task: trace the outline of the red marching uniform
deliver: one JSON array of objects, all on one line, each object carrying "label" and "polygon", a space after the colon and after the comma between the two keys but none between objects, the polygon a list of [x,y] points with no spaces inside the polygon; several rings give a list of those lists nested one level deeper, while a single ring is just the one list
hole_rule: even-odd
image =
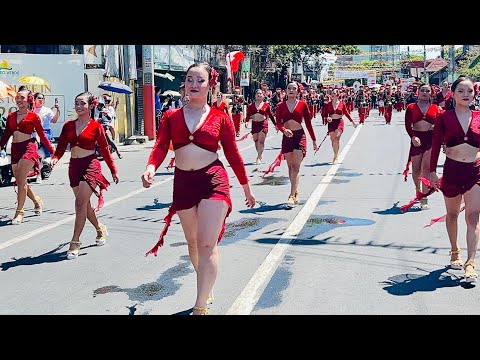
[{"label": "red marching uniform", "polygon": [[[167,110],[160,121],[156,141],[148,161],[148,165],[154,165],[155,169],[159,167],[167,155],[170,142],[175,150],[192,143],[203,149],[217,154],[219,141],[221,144],[226,158],[241,185],[248,183],[248,179],[243,160],[238,150],[235,140],[235,131],[232,120],[223,112],[212,107],[209,112],[201,127],[191,133],[186,126],[182,108]],[[165,225],[156,244],[146,255],[152,253],[156,255],[159,247],[163,245],[165,236],[175,213],[180,210],[188,209],[198,205],[202,199],[217,199],[227,202],[228,210],[218,240],[220,242],[225,230],[225,221],[232,209],[230,194],[229,176],[221,161],[218,159],[201,169],[190,171],[182,170],[176,167],[174,172],[173,199],[167,215],[164,219]]]},{"label": "red marching uniform", "polygon": [[228,109],[228,105],[223,101],[218,106],[217,101],[214,101],[211,105],[212,108],[217,109],[223,111],[228,115],[229,115]]},{"label": "red marching uniform", "polygon": [[[334,114],[345,115],[349,120],[353,124],[355,124],[351,116],[347,106],[343,101],[339,100],[335,110],[331,101],[325,104],[322,110],[322,117],[326,118]],[[333,119],[328,125],[328,131],[329,133],[338,129],[342,132],[344,131],[344,122],[343,117],[338,119]]]},{"label": "red marching uniform", "polygon": [[383,96],[381,97],[379,97],[378,102],[378,106],[379,114],[380,116],[384,115],[385,103]]},{"label": "red marching uniform", "polygon": [[384,112],[384,116],[387,124],[391,124],[392,113],[393,109],[393,105],[394,97],[390,94],[386,94],[384,99],[385,105]]},{"label": "red marching uniform", "polygon": [[[410,139],[414,136],[418,137],[422,144],[418,147],[416,147],[411,144],[409,155],[409,157],[421,154],[431,149],[433,133],[433,125],[435,125],[436,120],[438,116],[442,111],[438,106],[431,103],[426,113],[424,115],[416,103],[412,103],[407,106],[405,116],[405,127]],[[426,121],[432,125],[432,129],[428,131],[417,131],[412,128],[414,124],[422,120]]]},{"label": "red marching uniform", "polygon": [[[276,128],[283,133],[286,129],[284,123],[290,120],[293,120],[301,124],[303,118],[312,141],[316,141],[316,139],[311,121],[312,119],[306,102],[302,100],[298,100],[292,112],[288,108],[286,101],[279,103],[276,109]],[[274,161],[264,173],[264,176],[269,173],[273,172],[275,168],[280,165],[283,158],[283,154],[292,152],[295,150],[301,150],[304,158],[305,157],[307,148],[305,130],[302,128],[298,130],[292,130],[293,136],[288,138],[284,133],[282,139],[282,147],[280,152]]]},{"label": "red marching uniform", "polygon": [[[472,111],[472,118],[466,133],[463,130],[456,115],[455,110],[448,110],[443,112],[438,116],[433,133],[432,149],[430,163],[430,172],[435,172],[437,167],[440,150],[442,143],[445,143],[447,148],[466,143],[475,147],[480,147],[480,111]],[[440,182],[439,188],[447,198],[455,197],[468,191],[476,184],[480,184],[480,159],[470,163],[462,162],[446,157],[443,169],[443,175]]]},{"label": "red marching uniform", "polygon": [[312,118],[316,118],[315,117],[318,110],[318,104],[317,106],[318,100],[318,94],[313,91],[310,91],[306,97],[306,101]]},{"label": "red marching uniform", "polygon": [[[301,124],[303,118],[312,141],[316,141],[316,139],[312,125],[311,120],[310,112],[306,103],[302,100],[299,99],[292,113],[288,108],[287,103],[283,102],[278,105],[276,109],[276,125],[279,130],[283,132],[286,128],[283,124],[291,119]],[[292,130],[293,136],[291,137],[283,136],[282,141],[282,153],[286,153],[291,152],[295,149],[301,149],[305,158],[306,153],[306,136],[303,128],[298,130]]]},{"label": "red marching uniform", "polygon": [[[8,113],[5,131],[0,140],[0,149],[2,149],[6,144],[15,131],[30,135],[35,131],[37,132],[43,144],[45,144],[48,150],[52,153],[54,152],[54,148],[48,139],[44,131],[40,117],[34,111],[28,111],[23,119],[17,124],[17,111]],[[32,161],[37,170],[39,167],[39,156],[35,139],[32,138],[22,142],[12,143],[11,154],[11,160],[12,164],[18,163],[20,159],[26,159]]]},{"label": "red marching uniform", "polygon": [[[243,96],[242,96],[238,94],[234,94],[232,98],[232,119],[234,123],[236,134],[238,137],[240,134],[240,126],[243,108],[243,104],[245,103]],[[240,86],[236,86],[234,90],[240,90]]]},{"label": "red marching uniform", "polygon": [[269,118],[276,127],[276,122],[270,106],[267,102],[263,102],[263,103],[259,109],[255,106],[255,102],[253,102],[248,105],[247,109],[246,120],[248,121],[254,114],[258,113],[264,116],[264,121],[252,121],[251,132],[252,135],[258,133],[262,131],[266,134],[268,131],[268,120]]},{"label": "red marching uniform", "polygon": [[[407,106],[405,114],[405,127],[410,139],[410,145],[409,154],[406,167],[403,173],[406,181],[409,170],[409,166],[411,162],[411,157],[422,154],[431,149],[433,136],[433,128],[436,122],[437,117],[442,111],[439,106],[431,103],[425,115],[422,112],[416,102],[408,105]],[[425,131],[417,131],[412,128],[414,124],[423,120],[433,125],[432,126],[431,130]],[[418,148],[414,146],[411,139],[414,136],[419,137],[421,144]]]},{"label": "red marching uniform", "polygon": [[[63,126],[58,142],[58,146],[51,159],[60,159],[64,154],[68,145],[72,148],[76,146],[86,150],[93,150],[98,143],[99,151],[105,162],[110,170],[112,175],[117,173],[117,169],[111,155],[103,126],[98,122],[91,118],[84,130],[77,136],[76,131],[76,120],[67,121]],[[70,158],[68,174],[71,187],[77,187],[81,180],[85,180],[94,193],[98,198],[98,204],[95,210],[99,210],[104,204],[102,192],[111,184],[103,175],[101,171],[101,165],[95,153],[82,158]],[[99,191],[95,190],[97,185],[99,186]]]},{"label": "red marching uniform", "polygon": [[449,109],[450,109],[453,99],[451,91],[449,91],[444,95],[441,90],[436,94],[435,99],[435,103],[443,108],[444,110]]}]

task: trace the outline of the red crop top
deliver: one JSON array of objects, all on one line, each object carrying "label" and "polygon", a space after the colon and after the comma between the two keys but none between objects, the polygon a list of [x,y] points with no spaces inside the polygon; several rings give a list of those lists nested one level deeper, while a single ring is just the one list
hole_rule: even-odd
[{"label": "red crop top", "polygon": [[271,120],[275,127],[277,125],[273,113],[272,113],[270,105],[266,102],[264,102],[260,108],[261,109],[257,109],[257,108],[254,101],[252,103],[248,105],[247,110],[246,117],[247,121],[248,121],[250,117],[257,113],[258,113],[264,116],[264,120],[267,120],[267,116]]},{"label": "red crop top", "polygon": [[465,134],[459,122],[454,109],[445,111],[438,116],[434,129],[430,165],[430,172],[435,172],[436,170],[441,144],[445,143],[447,147],[452,147],[460,144],[465,143],[475,147],[480,147],[480,111],[472,111],[472,118],[468,129]]},{"label": "red crop top", "polygon": [[211,106],[212,108],[217,109],[223,111],[227,114],[228,114],[228,105],[223,101],[219,104],[221,105],[217,105],[217,101],[214,101]]},{"label": "red crop top", "polygon": [[448,109],[452,101],[453,101],[452,93],[449,89],[444,97],[442,91],[438,92],[436,95],[436,100],[437,104],[439,104],[443,101],[445,101],[444,109]]},{"label": "red crop top", "polygon": [[405,116],[405,124],[406,130],[411,139],[414,135],[414,131],[412,125],[418,122],[424,120],[433,125],[435,125],[437,117],[442,111],[438,105],[432,104],[431,103],[424,116],[417,103],[412,103],[407,105]]},{"label": "red crop top", "polygon": [[277,105],[276,112],[276,125],[279,130],[283,132],[286,128],[283,124],[289,120],[293,120],[299,123],[302,123],[302,118],[304,119],[308,131],[313,142],[317,140],[316,139],[312,125],[310,112],[307,105],[305,101],[299,100],[292,113],[288,108],[286,101],[282,102]]},{"label": "red crop top", "polygon": [[64,154],[68,144],[71,149],[76,146],[86,150],[94,150],[96,142],[98,144],[100,153],[112,174],[116,174],[117,170],[109,149],[109,148],[106,138],[105,132],[102,125],[93,119],[90,119],[90,121],[78,137],[76,131],[76,120],[67,121],[63,126],[58,142],[58,146],[52,158],[60,159]]},{"label": "red crop top", "polygon": [[218,152],[218,142],[220,141],[225,155],[228,162],[232,168],[241,185],[248,183],[248,179],[243,160],[238,150],[235,140],[235,132],[232,121],[229,116],[222,111],[211,107],[203,124],[191,134],[185,122],[183,108],[167,110],[161,120],[158,128],[156,141],[148,160],[148,165],[154,165],[156,170],[161,164],[168,153],[170,141],[172,142],[173,148],[175,150],[192,143],[201,148],[214,153]]},{"label": "red crop top", "polygon": [[35,129],[43,144],[45,144],[48,150],[52,153],[54,152],[54,149],[50,142],[46,136],[43,128],[41,119],[36,113],[32,111],[28,111],[23,119],[17,124],[17,111],[9,113],[7,117],[6,128],[4,133],[0,140],[0,149],[2,149],[16,130],[25,134],[31,135]]},{"label": "red crop top", "polygon": [[347,108],[346,104],[342,101],[339,101],[337,105],[337,109],[334,109],[332,102],[331,101],[326,103],[322,109],[322,117],[326,117],[330,116],[334,114],[341,115],[345,115],[353,125],[354,122],[351,117],[350,113]]}]

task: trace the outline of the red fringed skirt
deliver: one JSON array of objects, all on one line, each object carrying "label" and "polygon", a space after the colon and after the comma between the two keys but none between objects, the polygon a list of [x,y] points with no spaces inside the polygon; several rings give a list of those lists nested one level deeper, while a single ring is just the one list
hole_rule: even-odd
[{"label": "red fringed skirt", "polygon": [[232,203],[230,197],[230,187],[228,174],[221,161],[217,159],[212,163],[204,168],[192,171],[188,171],[182,170],[176,167],[174,171],[173,198],[173,202],[169,209],[168,214],[164,219],[165,225],[161,233],[158,241],[152,249],[145,254],[152,254],[157,255],[158,248],[163,245],[165,236],[172,220],[173,215],[180,210],[186,210],[198,205],[202,199],[215,199],[225,201],[228,206],[227,213],[223,223],[222,229],[216,242],[220,242],[225,230],[225,221],[232,209]]},{"label": "red fringed skirt", "polygon": [[480,160],[470,163],[459,162],[447,157],[444,164],[443,173],[439,187],[445,196],[450,198],[455,197],[468,191],[476,184],[480,184]]},{"label": "red fringed skirt", "polygon": [[415,147],[412,143],[410,147],[409,157],[414,156],[422,154],[431,149],[432,145],[433,131],[415,131],[414,129],[414,136],[418,137],[420,140],[421,144],[419,147]]},{"label": "red fringed skirt", "polygon": [[[98,204],[94,211],[100,210],[104,203],[102,192],[111,184],[103,175],[101,171],[101,165],[95,154],[93,154],[86,157],[80,158],[71,158],[70,160],[68,173],[71,187],[75,187],[79,186],[80,181],[86,181],[94,193],[98,198]],[[97,190],[97,185],[100,189]]]},{"label": "red fringed skirt", "polygon": [[283,135],[282,142],[282,152],[283,154],[291,152],[295,150],[301,150],[304,158],[306,155],[306,136],[303,128],[298,130],[292,130],[294,136],[290,137]]},{"label": "red fringed skirt", "polygon": [[343,118],[339,118],[341,119],[335,119],[328,123],[328,133],[333,132],[338,129],[343,132],[344,130],[344,122]]},{"label": "red fringed skirt", "polygon": [[260,133],[262,130],[266,135],[268,132],[268,120],[260,121],[253,121],[252,119],[252,124],[251,133],[252,135],[258,133]]},{"label": "red fringed skirt", "polygon": [[22,142],[12,143],[11,150],[11,163],[14,164],[18,163],[20,159],[24,159],[29,160],[35,163],[35,164],[39,162],[39,158],[37,145],[35,139],[31,138],[33,139],[26,140]]}]

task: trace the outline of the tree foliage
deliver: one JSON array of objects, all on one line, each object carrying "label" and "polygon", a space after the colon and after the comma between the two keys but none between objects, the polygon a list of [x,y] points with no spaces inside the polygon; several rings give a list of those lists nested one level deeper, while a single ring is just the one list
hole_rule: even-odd
[{"label": "tree foliage", "polygon": [[459,60],[457,64],[456,73],[460,75],[465,75],[469,77],[474,81],[480,81],[480,51],[469,51],[463,60]]},{"label": "tree foliage", "polygon": [[319,56],[324,53],[331,53],[335,52],[336,55],[355,55],[361,53],[357,46],[353,45],[272,45],[268,47],[268,54],[271,59],[275,59],[280,66],[289,65],[290,62],[299,62],[313,56]]}]

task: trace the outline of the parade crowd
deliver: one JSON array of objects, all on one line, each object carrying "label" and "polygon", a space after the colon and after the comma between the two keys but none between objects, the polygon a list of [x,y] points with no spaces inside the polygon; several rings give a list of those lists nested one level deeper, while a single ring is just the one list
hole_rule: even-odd
[{"label": "parade crowd", "polygon": [[[219,268],[218,244],[224,235],[226,220],[232,210],[229,177],[218,153],[221,149],[244,192],[246,206],[251,209],[257,203],[237,143],[252,138],[257,153],[255,163],[262,164],[267,132],[274,131],[282,133],[281,150],[264,174],[272,173],[285,160],[291,188],[285,204],[286,209],[298,206],[301,186],[299,182],[302,165],[311,141],[313,151],[320,150],[312,123],[318,119],[328,130],[324,140],[329,137],[333,154],[332,164],[337,164],[341,138],[345,128],[345,118],[354,126],[368,126],[369,115],[376,110],[385,120],[385,125],[391,125],[393,112],[404,112],[409,145],[408,161],[403,172],[406,181],[410,173],[415,187],[415,197],[401,209],[407,211],[413,207],[428,209],[428,195],[441,190],[445,200],[446,215],[433,221],[445,221],[451,249],[450,267],[464,271],[464,281],[476,284],[475,259],[479,237],[477,229],[480,211],[480,184],[480,131],[479,90],[469,78],[461,76],[452,83],[445,82],[438,86],[416,82],[405,87],[395,83],[378,87],[361,86],[357,89],[344,86],[311,86],[294,81],[272,91],[266,83],[255,90],[253,99],[247,99],[239,86],[234,86],[232,94],[224,94],[217,89],[218,74],[208,63],[195,63],[190,66],[180,89],[181,99],[175,100],[171,96],[161,101],[156,88],[157,137],[140,178],[145,188],[152,186],[156,171],[162,164],[171,150],[175,153],[168,166],[174,168],[173,200],[165,219],[165,224],[156,243],[145,255],[156,254],[165,241],[168,229],[175,214],[179,217],[188,246],[188,252],[197,277],[197,293],[193,309],[195,315],[207,314],[213,299],[213,289]],[[104,245],[108,235],[107,226],[99,222],[97,215],[103,204],[103,193],[111,184],[103,174],[95,149],[100,152],[115,184],[119,184],[119,174],[109,146],[112,141],[108,136],[114,114],[108,94],[100,100],[88,92],[80,92],[74,100],[76,119],[65,122],[56,149],[52,144],[41,115],[35,111],[35,101],[41,94],[32,94],[27,88],[19,90],[15,99],[18,109],[8,114],[5,131],[0,140],[0,150],[4,149],[9,139],[13,138],[11,154],[13,171],[15,178],[17,206],[11,224],[22,225],[26,198],[32,199],[35,215],[42,215],[43,202],[28,183],[27,176],[38,163],[38,147],[31,134],[37,133],[44,147],[52,154],[51,166],[52,170],[70,147],[69,176],[76,216],[67,259],[78,259],[81,243],[80,238],[87,219],[96,229],[95,245]],[[457,236],[459,214],[465,211],[467,253],[465,262],[461,259]],[[445,152],[446,158],[441,179],[436,173],[440,151]],[[241,138],[241,125],[251,131]],[[98,198],[97,206],[91,205],[92,194]],[[355,111],[358,118],[358,124],[352,115]],[[121,157],[116,146],[113,151]]]}]

